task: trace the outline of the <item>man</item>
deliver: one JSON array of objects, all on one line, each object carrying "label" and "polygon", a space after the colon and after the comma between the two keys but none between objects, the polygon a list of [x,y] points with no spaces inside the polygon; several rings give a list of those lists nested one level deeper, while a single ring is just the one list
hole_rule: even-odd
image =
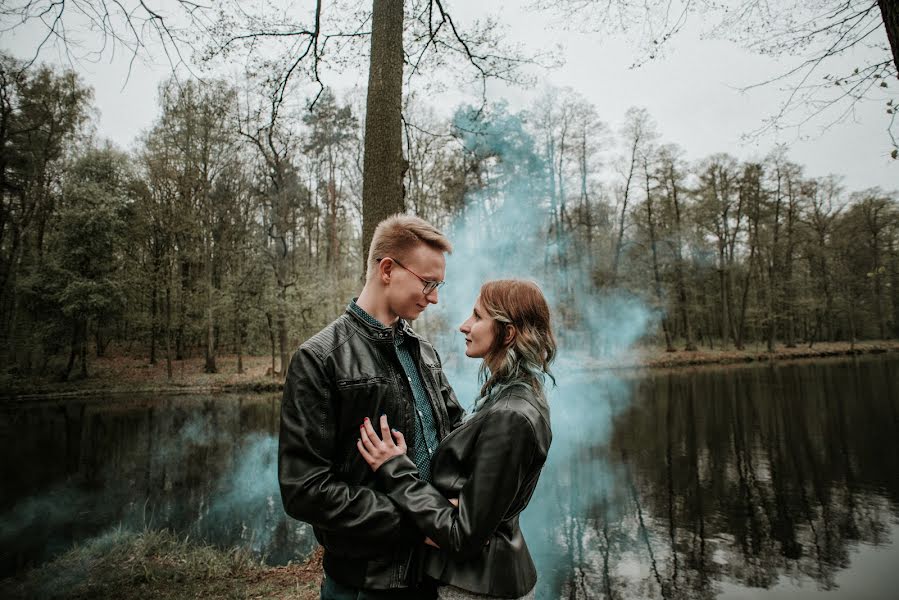
[{"label": "man", "polygon": [[360,296],[349,304],[345,313],[303,344],[292,358],[284,387],[279,447],[279,479],[285,511],[292,517],[311,523],[318,541],[324,546],[322,600],[352,599],[417,600],[436,595],[426,583],[419,583],[417,565],[424,537],[385,495],[376,489],[374,475],[355,447],[364,420],[386,414],[390,423],[406,436],[410,455],[425,478],[430,474],[430,457],[440,440],[461,422],[463,412],[443,373],[439,357],[431,345],[408,326],[431,304],[436,304],[445,272],[445,252],[451,252],[453,246],[435,227],[416,217],[396,214],[377,225],[369,250],[366,282]]}]

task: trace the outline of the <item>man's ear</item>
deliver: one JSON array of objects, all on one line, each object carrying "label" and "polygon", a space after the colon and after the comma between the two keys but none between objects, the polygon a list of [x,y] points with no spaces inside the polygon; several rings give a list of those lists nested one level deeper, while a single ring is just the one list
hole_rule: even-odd
[{"label": "man's ear", "polygon": [[517,331],[514,325],[510,324],[506,324],[505,334],[503,342],[504,346],[507,346],[511,344],[517,335]]},{"label": "man's ear", "polygon": [[378,262],[378,276],[382,283],[386,285],[389,284],[393,265],[392,259],[388,258],[384,258]]}]

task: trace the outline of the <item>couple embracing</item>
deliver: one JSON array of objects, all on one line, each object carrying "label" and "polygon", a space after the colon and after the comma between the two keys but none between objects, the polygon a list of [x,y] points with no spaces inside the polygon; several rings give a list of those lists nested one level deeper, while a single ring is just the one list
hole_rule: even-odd
[{"label": "couple embracing", "polygon": [[341,316],[300,346],[289,365],[282,402],[278,473],[283,503],[288,515],[311,524],[324,550],[321,600],[414,600],[434,598],[533,598],[537,575],[517,520],[532,495],[551,442],[550,417],[543,384],[556,351],[547,302],[537,285],[525,280],[493,280],[482,285],[471,314],[459,329],[465,336],[466,356],[481,360],[481,393],[466,416],[442,370],[440,358],[430,343],[415,333],[408,323],[437,301],[445,270],[445,256],[453,247],[439,230],[416,216],[395,215],[378,224],[371,243],[364,289]]}]

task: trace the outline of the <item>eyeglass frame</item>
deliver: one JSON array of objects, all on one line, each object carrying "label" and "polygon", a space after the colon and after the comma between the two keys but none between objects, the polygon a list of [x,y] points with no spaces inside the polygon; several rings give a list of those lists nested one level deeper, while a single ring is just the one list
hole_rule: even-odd
[{"label": "eyeglass frame", "polygon": [[445,280],[438,281],[428,280],[422,277],[396,259],[388,256],[388,257],[375,258],[376,262],[389,258],[397,265],[411,273],[421,281],[424,285],[421,293],[426,296],[432,292],[437,290],[446,283]]}]

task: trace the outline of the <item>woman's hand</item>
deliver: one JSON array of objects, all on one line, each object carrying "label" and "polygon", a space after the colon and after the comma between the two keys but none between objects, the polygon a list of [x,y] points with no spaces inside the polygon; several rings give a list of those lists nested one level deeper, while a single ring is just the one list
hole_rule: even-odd
[{"label": "woman's hand", "polygon": [[[386,415],[381,415],[380,420],[381,437],[376,433],[368,417],[360,427],[360,438],[357,442],[357,449],[374,472],[385,462],[389,459],[406,453],[407,447],[403,435],[398,431],[390,429]],[[396,443],[393,442],[396,437]]]}]

